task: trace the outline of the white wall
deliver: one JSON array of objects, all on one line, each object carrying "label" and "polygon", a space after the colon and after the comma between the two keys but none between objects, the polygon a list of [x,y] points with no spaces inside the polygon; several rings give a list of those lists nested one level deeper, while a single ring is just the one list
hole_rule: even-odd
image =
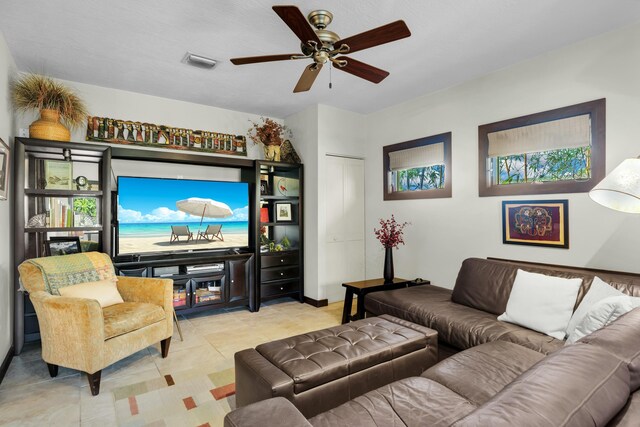
[{"label": "white wall", "polygon": [[295,146],[304,164],[305,172],[305,197],[304,201],[305,217],[305,295],[316,300],[327,299],[327,287],[337,285],[328,281],[325,271],[326,256],[325,249],[326,221],[325,215],[326,191],[332,191],[326,187],[326,154],[346,156],[365,157],[364,142],[365,142],[364,117],[359,114],[324,105],[317,105],[285,118],[285,123],[293,132]]},{"label": "white wall", "polygon": [[319,243],[318,226],[318,200],[317,196],[319,187],[318,176],[318,106],[314,105],[285,119],[285,124],[293,133],[296,150],[300,157],[304,166],[304,192],[303,196],[304,222],[304,295],[315,300],[319,299],[318,277],[320,273],[318,261],[318,247]]},{"label": "white wall", "polygon": [[[433,94],[417,98],[366,117],[368,136],[367,140],[366,191],[367,229],[373,228],[379,218],[395,214],[398,220],[412,222],[406,233],[406,243],[394,255],[396,276],[408,278],[422,277],[442,286],[452,287],[462,260],[468,257],[498,257],[639,272],[638,243],[640,239],[640,217],[612,211],[592,202],[586,193],[539,196],[543,199],[569,198],[570,249],[540,248],[502,244],[500,207],[503,197],[478,197],[478,125],[606,97],[607,173],[625,158],[639,156],[640,149],[640,25],[635,25],[558,50],[467,83]],[[382,201],[382,146],[449,131],[453,132],[452,149],[453,197],[449,199],[390,201]],[[372,233],[368,233],[368,277],[377,277],[382,274],[383,250]],[[524,196],[519,198],[534,199],[539,197]]]},{"label": "white wall", "polygon": [[[12,243],[13,237],[11,193],[8,201],[0,201],[0,363],[3,361],[12,343],[13,326],[13,262]],[[10,80],[15,69],[15,65],[4,39],[0,32],[0,137],[7,145],[12,146],[12,138],[14,134],[14,120],[10,98]],[[9,189],[13,184],[12,179],[9,180]]]}]

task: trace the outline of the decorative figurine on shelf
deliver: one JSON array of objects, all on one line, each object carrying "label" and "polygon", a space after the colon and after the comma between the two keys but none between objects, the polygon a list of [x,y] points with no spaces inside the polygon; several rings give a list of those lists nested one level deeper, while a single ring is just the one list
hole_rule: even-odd
[{"label": "decorative figurine on shelf", "polygon": [[280,152],[281,161],[291,163],[300,164],[301,160],[291,142],[287,139],[283,143],[280,148]]},{"label": "decorative figurine on shelf", "polygon": [[123,122],[118,120],[118,121],[114,122],[116,123],[116,133],[114,139],[122,141],[125,140],[124,135],[124,126]]},{"label": "decorative figurine on shelf", "polygon": [[265,160],[274,161],[280,161],[281,157],[280,154],[281,146],[284,142],[286,136],[292,137],[290,130],[283,125],[269,118],[261,117],[261,122],[254,122],[250,120],[252,127],[247,131],[249,132],[248,137],[256,144],[262,144],[265,155]]},{"label": "decorative figurine on shelf", "polygon": [[162,148],[190,150],[204,152],[222,152],[226,154],[233,154],[246,156],[246,140],[243,136],[180,128],[163,125],[158,125],[136,121],[114,119],[88,116],[86,140],[91,141],[96,141],[108,143],[115,143],[151,146],[155,145]]},{"label": "decorative figurine on shelf", "polygon": [[136,142],[142,142],[143,140],[143,136],[142,132],[141,123],[140,122],[136,122],[135,124],[134,122],[134,129],[136,134],[135,139]]},{"label": "decorative figurine on shelf", "polygon": [[148,123],[144,123],[143,125],[144,131],[144,138],[143,143],[147,144],[150,143],[150,126]]},{"label": "decorative figurine on shelf", "polygon": [[398,223],[393,214],[389,220],[380,219],[380,229],[374,229],[375,236],[378,239],[385,249],[384,278],[385,282],[392,282],[394,277],[394,271],[392,253],[392,248],[397,248],[401,244],[405,245],[403,238],[403,230],[409,224],[408,222]]},{"label": "decorative figurine on shelf", "polygon": [[114,123],[113,119],[108,119],[107,126],[107,138],[109,139],[113,139],[114,137]]},{"label": "decorative figurine on shelf", "polygon": [[46,213],[42,213],[34,216],[29,219],[27,223],[26,228],[30,228],[45,227],[46,225],[46,221],[47,215]]},{"label": "decorative figurine on shelf", "polygon": [[131,122],[127,122],[126,125],[127,132],[127,136],[126,140],[131,142],[135,142],[134,131],[133,123]]},{"label": "decorative figurine on shelf", "polygon": [[104,120],[100,120],[99,122],[98,133],[99,136],[103,136],[105,133],[105,125]]}]

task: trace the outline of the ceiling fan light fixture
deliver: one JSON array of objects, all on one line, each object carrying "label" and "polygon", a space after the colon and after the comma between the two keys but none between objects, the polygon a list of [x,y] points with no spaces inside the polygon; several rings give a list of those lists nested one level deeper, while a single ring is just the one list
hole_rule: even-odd
[{"label": "ceiling fan light fixture", "polygon": [[188,51],[185,56],[181,62],[196,67],[204,69],[213,69],[217,65],[217,61],[211,58],[206,57],[201,55],[194,54]]}]

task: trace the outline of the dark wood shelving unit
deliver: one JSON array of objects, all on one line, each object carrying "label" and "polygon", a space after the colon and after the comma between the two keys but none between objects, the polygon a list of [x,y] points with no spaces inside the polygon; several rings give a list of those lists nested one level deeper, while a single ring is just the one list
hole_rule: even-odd
[{"label": "dark wood shelving unit", "polygon": [[[15,318],[14,341],[16,354],[20,352],[25,342],[39,340],[37,317],[27,294],[20,291],[17,267],[24,260],[44,255],[43,249],[48,233],[85,232],[99,236],[99,250],[114,257],[116,253],[113,247],[116,225],[112,210],[111,159],[151,162],[161,162],[230,168],[239,170],[241,181],[249,184],[249,249],[240,252],[192,253],[173,253],[160,256],[139,256],[135,259],[113,259],[118,274],[145,277],[167,277],[174,280],[174,291],[188,293],[183,305],[180,301],[174,308],[183,313],[246,305],[252,311],[258,311],[261,301],[288,296],[304,302],[303,263],[303,165],[168,151],[158,151],[136,148],[80,143],[49,141],[25,138],[15,138],[14,158],[15,230]],[[25,227],[32,215],[41,214],[42,198],[71,199],[75,197],[95,198],[99,200],[99,225],[78,227]],[[65,160],[70,156],[72,161],[97,164],[99,177],[98,190],[58,189],[42,188],[39,162],[46,160]],[[270,238],[279,239],[284,235],[290,236],[294,246],[285,251],[260,253],[260,231],[262,226],[268,226]],[[271,221],[260,224],[260,206],[265,203],[274,215],[277,203],[290,203],[292,207],[292,222]],[[297,188],[296,194],[260,194],[260,178],[267,175],[272,190],[277,179],[292,179]],[[198,271],[197,268],[210,263],[220,263],[225,266],[219,271]],[[220,286],[219,297],[205,296],[207,292]],[[168,276],[163,273],[162,267],[174,267],[174,273]]]},{"label": "dark wood shelving unit", "polygon": [[[14,155],[15,232],[15,268],[26,259],[44,256],[44,243],[49,239],[49,233],[65,233],[90,232],[92,239],[97,237],[98,250],[107,253],[111,253],[110,211],[111,207],[110,175],[111,171],[111,150],[110,146],[79,143],[52,141],[24,138],[15,138]],[[97,221],[101,224],[92,226],[40,227],[26,227],[28,220],[35,215],[43,213],[45,199],[68,199],[68,206],[73,206],[72,199],[76,197],[85,197],[99,200]],[[43,165],[46,160],[68,161],[73,164],[92,164],[98,181],[99,190],[57,189],[43,188],[42,175]],[[16,352],[20,352],[25,342],[39,340],[39,328],[34,309],[26,292],[20,292],[19,275],[15,271],[14,345]]]},{"label": "dark wood shelving unit", "polygon": [[[260,212],[262,207],[267,207],[271,221],[267,222],[256,221],[254,233],[256,252],[256,278],[258,285],[256,295],[257,300],[256,307],[259,308],[260,302],[283,297],[292,297],[304,303],[304,274],[303,263],[304,259],[303,242],[303,165],[268,161],[256,161],[252,179],[256,182],[255,197],[255,217],[261,219]],[[262,252],[260,247],[261,233],[262,227],[266,227],[269,240],[279,242],[285,235],[291,242],[293,247],[280,251]],[[292,221],[275,221],[275,210],[278,203],[287,203],[291,204]],[[260,194],[261,180],[267,180],[269,194]],[[292,194],[278,194],[282,184]]]}]

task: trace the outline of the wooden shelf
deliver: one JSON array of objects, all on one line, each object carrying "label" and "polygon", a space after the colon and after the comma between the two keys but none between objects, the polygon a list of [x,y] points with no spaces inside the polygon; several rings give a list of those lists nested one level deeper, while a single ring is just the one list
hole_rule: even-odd
[{"label": "wooden shelf", "polygon": [[25,189],[24,194],[28,196],[60,197],[79,196],[89,196],[100,197],[103,195],[103,191],[83,190],[66,190],[44,189]]},{"label": "wooden shelf", "polygon": [[287,201],[298,201],[300,197],[296,196],[261,196],[261,200],[269,200],[280,201],[278,200]]},{"label": "wooden shelf", "polygon": [[75,231],[102,231],[103,227],[101,226],[95,226],[91,227],[25,227],[24,231],[25,233],[48,232],[52,232]]},{"label": "wooden shelf", "polygon": [[265,226],[269,227],[276,226],[296,226],[300,225],[296,222],[290,221],[292,222],[268,222],[266,223],[262,222],[261,221],[260,226]]}]

